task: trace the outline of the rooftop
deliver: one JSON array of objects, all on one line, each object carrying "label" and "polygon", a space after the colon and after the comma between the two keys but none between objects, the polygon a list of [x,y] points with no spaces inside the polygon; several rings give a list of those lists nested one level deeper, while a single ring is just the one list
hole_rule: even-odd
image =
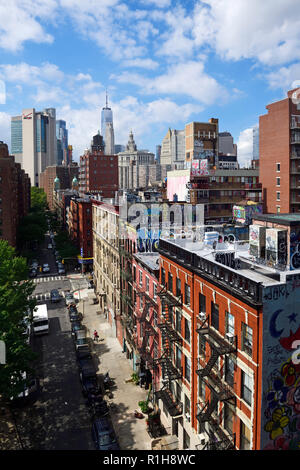
[{"label": "rooftop", "polygon": [[293,225],[300,225],[300,214],[290,213],[281,214],[275,213],[277,214],[255,214],[254,220],[258,220],[263,221],[279,224],[290,226]]},{"label": "rooftop", "polygon": [[159,253],[155,252],[149,252],[145,253],[135,253],[134,257],[140,262],[153,271],[159,270]]}]

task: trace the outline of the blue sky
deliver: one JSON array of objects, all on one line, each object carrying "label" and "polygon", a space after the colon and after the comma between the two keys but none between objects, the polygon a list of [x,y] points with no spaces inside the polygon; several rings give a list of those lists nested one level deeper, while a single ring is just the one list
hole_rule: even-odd
[{"label": "blue sky", "polygon": [[300,80],[300,2],[296,0],[177,0],[9,0],[0,0],[0,139],[10,144],[10,115],[19,114],[24,107],[35,107],[38,111],[48,106],[57,108],[57,118],[66,120],[76,159],[90,144],[91,137],[100,129],[100,111],[105,102],[105,90],[108,89],[109,103],[113,110],[116,143],[127,144],[129,130],[133,130],[138,148],[146,148],[152,151],[160,144],[169,127],[179,129],[192,120],[206,121],[212,117],[219,117],[220,131],[230,131],[238,144],[238,152],[241,163],[246,162],[251,156],[251,127],[257,123],[267,104],[285,97],[287,92]]}]

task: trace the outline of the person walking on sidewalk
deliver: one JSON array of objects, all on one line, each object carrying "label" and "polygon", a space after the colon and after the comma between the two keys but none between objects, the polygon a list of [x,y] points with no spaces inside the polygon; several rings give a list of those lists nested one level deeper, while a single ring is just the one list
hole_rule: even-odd
[{"label": "person walking on sidewalk", "polygon": [[94,332],[94,341],[98,341],[99,340],[99,336],[97,331],[95,329]]}]

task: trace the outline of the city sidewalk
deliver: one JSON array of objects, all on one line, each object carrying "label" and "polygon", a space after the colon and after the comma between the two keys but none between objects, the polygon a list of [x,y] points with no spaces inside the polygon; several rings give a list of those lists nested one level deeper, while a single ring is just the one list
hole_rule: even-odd
[{"label": "city sidewalk", "polygon": [[[147,415],[140,419],[134,417],[134,410],[139,410],[138,402],[147,398],[148,391],[128,381],[133,373],[132,368],[124,353],[116,337],[114,337],[111,326],[105,318],[103,312],[99,312],[100,307],[99,304],[92,304],[92,300],[86,296],[88,290],[84,288],[81,292],[81,299],[78,303],[78,310],[84,314],[83,322],[87,328],[88,337],[93,338],[93,333],[96,328],[99,335],[99,341],[93,343],[93,348],[99,361],[98,366],[98,375],[108,373],[113,380],[115,385],[111,388],[113,396],[112,398],[104,397],[108,402],[113,404],[113,411],[111,411],[111,418],[122,450],[151,450],[151,442],[152,440],[146,430],[146,421]],[[90,297],[94,291],[90,290]]]}]

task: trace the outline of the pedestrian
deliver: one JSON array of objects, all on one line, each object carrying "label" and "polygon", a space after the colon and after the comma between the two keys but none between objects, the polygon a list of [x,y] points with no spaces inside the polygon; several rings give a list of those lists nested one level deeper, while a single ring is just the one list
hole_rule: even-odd
[{"label": "pedestrian", "polygon": [[94,341],[98,341],[99,340],[99,336],[97,331],[95,329],[94,332]]}]

